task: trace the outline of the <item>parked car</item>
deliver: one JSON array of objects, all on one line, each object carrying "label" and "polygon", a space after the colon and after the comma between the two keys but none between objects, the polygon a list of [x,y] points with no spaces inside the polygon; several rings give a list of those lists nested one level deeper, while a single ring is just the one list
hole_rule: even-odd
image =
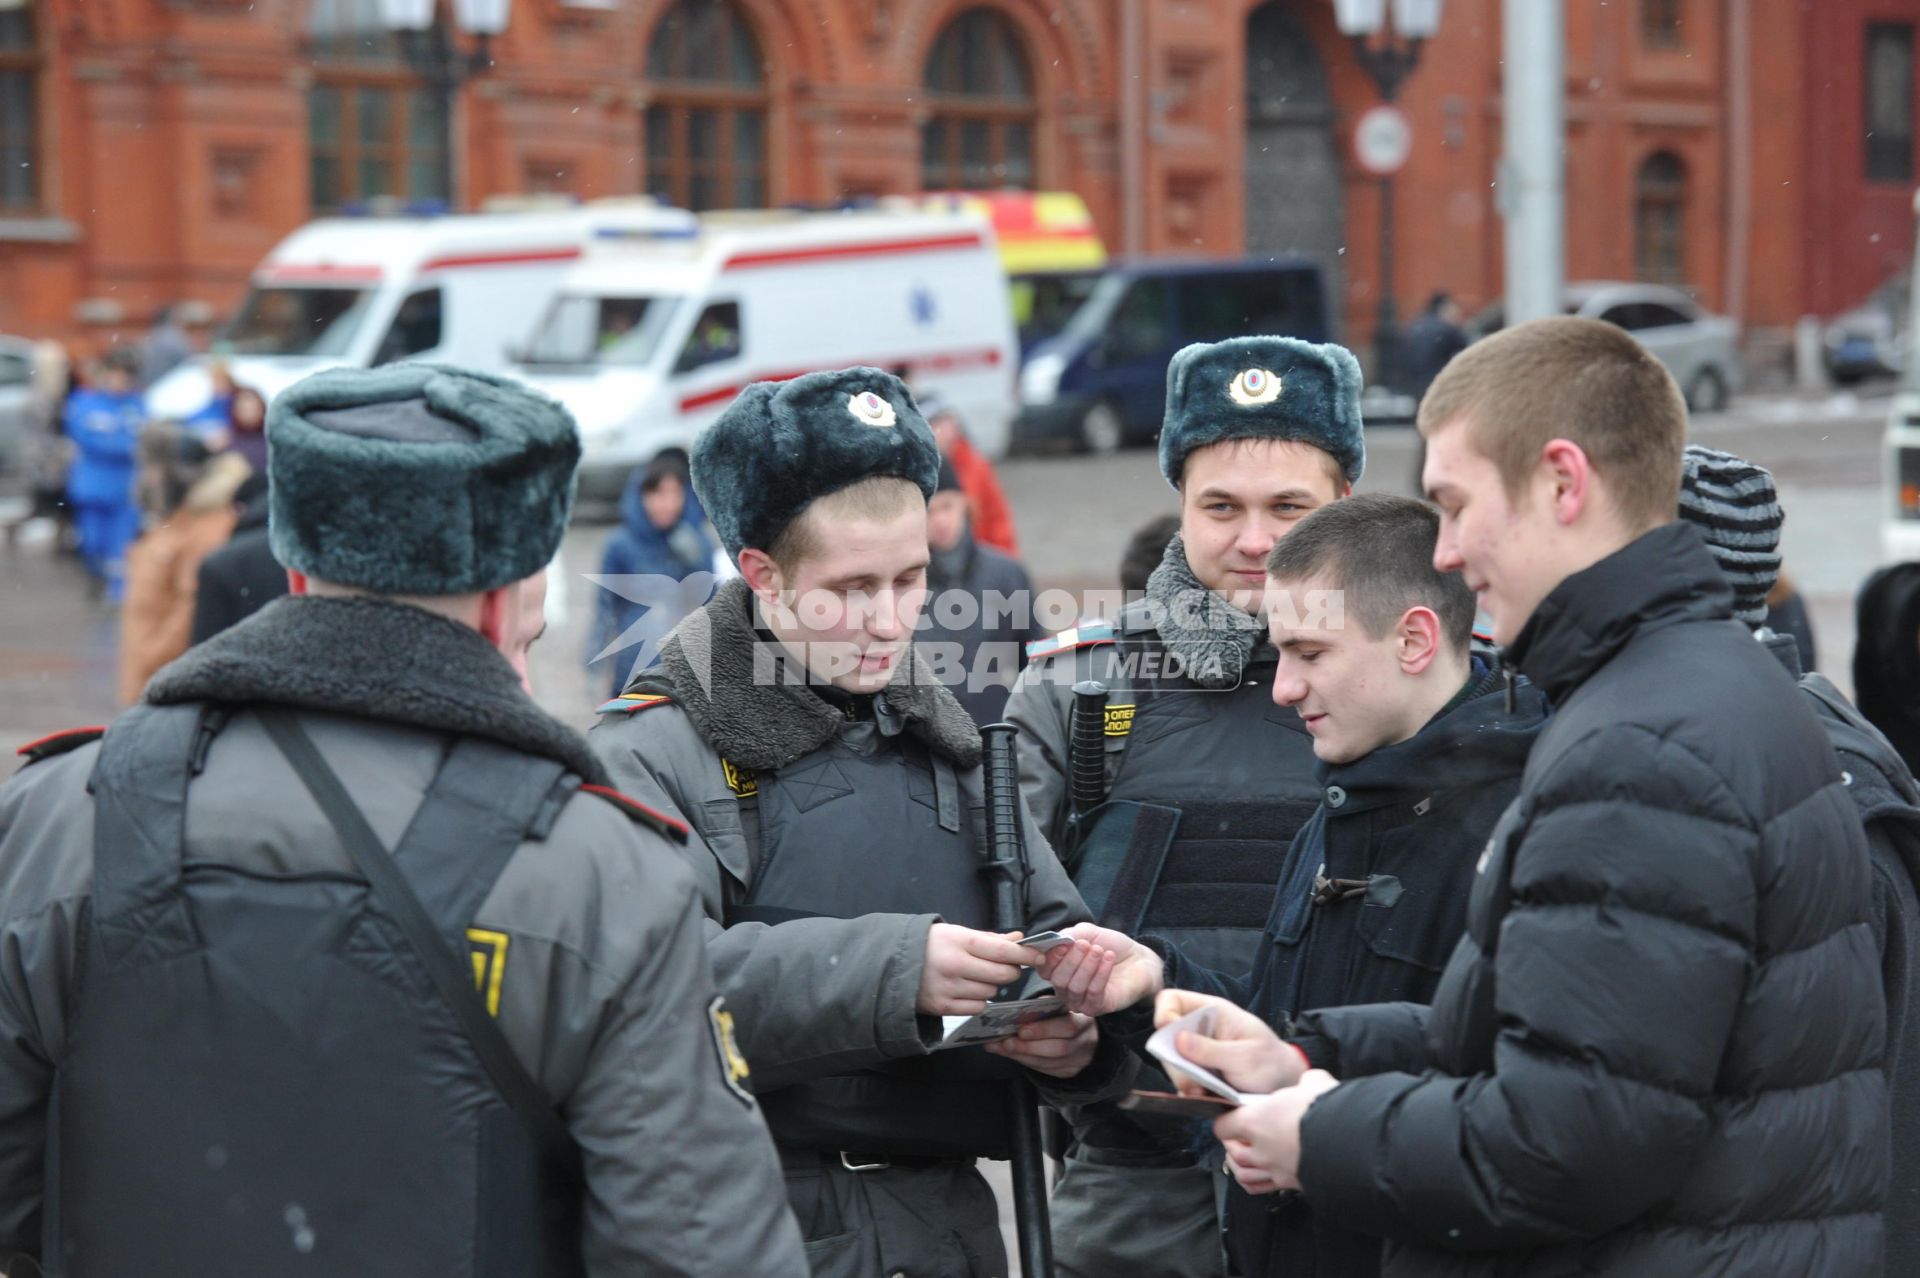
[{"label": "parked car", "polygon": [[1321,268],[1305,257],[1235,261],[1144,260],[1116,265],[1103,275],[1057,336],[1041,342],[1030,351],[1020,377],[1021,412],[1014,431],[1021,440],[1067,439],[1086,451],[1101,453],[1153,438],[1163,419],[1168,361],[1185,345],[1251,334],[1286,335],[1320,343],[1328,339],[1325,287]]},{"label": "parked car", "polygon": [[[1661,285],[1629,282],[1581,282],[1566,286],[1564,313],[1609,322],[1627,330],[1667,366],[1684,393],[1689,408],[1697,412],[1722,411],[1742,380],[1738,354],[1739,324],[1735,319],[1706,312],[1682,291]],[[1482,311],[1469,326],[1473,337],[1483,337],[1503,327],[1504,309],[1499,304]]]},{"label": "parked car", "polygon": [[1822,332],[1826,367],[1831,380],[1840,385],[1852,385],[1870,378],[1900,374],[1906,361],[1912,268],[1908,267],[1887,279],[1867,300],[1827,321]]},{"label": "parked car", "polygon": [[0,335],[0,477],[12,478],[18,469],[21,443],[28,424],[32,398],[33,344],[24,339]]}]

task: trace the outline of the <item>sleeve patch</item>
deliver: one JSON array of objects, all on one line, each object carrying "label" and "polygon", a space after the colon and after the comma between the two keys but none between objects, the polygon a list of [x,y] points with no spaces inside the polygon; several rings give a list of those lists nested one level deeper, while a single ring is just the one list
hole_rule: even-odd
[{"label": "sleeve patch", "polygon": [[1026,650],[1029,660],[1052,656],[1093,645],[1114,643],[1116,639],[1114,627],[1107,622],[1088,622],[1028,644]]},{"label": "sleeve patch", "polygon": [[755,1103],[751,1085],[750,1069],[746,1058],[738,1047],[733,1014],[725,1008],[725,998],[717,995],[709,1005],[708,1015],[722,1078],[728,1088],[737,1098],[750,1107]]},{"label": "sleeve patch", "polygon": [[38,739],[18,748],[15,754],[30,764],[63,754],[101,738],[106,732],[104,725],[63,730]]},{"label": "sleeve patch", "polygon": [[610,803],[637,823],[644,825],[678,843],[686,844],[691,832],[688,824],[611,788],[592,784],[583,784],[580,788],[581,792],[594,794]]},{"label": "sleeve patch", "polygon": [[639,693],[626,693],[614,698],[598,707],[595,713],[604,715],[613,714],[630,715],[671,701],[671,697],[663,694]]},{"label": "sleeve patch", "polygon": [[743,768],[722,757],[721,761],[725,782],[738,799],[754,798],[758,796],[757,775],[754,771]]},{"label": "sleeve patch", "polygon": [[476,988],[481,995],[490,1015],[498,1018],[504,974],[510,939],[506,933],[474,927],[467,929],[466,935],[470,946],[470,953]]}]

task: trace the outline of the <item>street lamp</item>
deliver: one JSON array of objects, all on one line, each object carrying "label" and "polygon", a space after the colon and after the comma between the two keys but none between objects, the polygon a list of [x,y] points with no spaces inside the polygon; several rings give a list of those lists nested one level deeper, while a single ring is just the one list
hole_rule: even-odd
[{"label": "street lamp", "polygon": [[463,54],[456,49],[451,25],[439,19],[439,0],[379,0],[383,25],[399,35],[407,64],[451,106],[451,97],[468,79],[492,68],[491,39],[504,32],[509,20],[511,0],[452,0],[453,24],[474,39],[471,48]]},{"label": "street lamp", "polygon": [[1404,165],[1411,149],[1411,131],[1404,114],[1394,105],[1403,82],[1417,66],[1423,43],[1437,32],[1444,0],[1392,0],[1389,24],[1389,0],[1334,0],[1338,29],[1350,38],[1356,59],[1373,81],[1383,102],[1364,115],[1356,132],[1356,154],[1363,167],[1377,178],[1380,200],[1380,294],[1375,333],[1375,381],[1393,387],[1399,376],[1399,332],[1394,298],[1393,177]]}]

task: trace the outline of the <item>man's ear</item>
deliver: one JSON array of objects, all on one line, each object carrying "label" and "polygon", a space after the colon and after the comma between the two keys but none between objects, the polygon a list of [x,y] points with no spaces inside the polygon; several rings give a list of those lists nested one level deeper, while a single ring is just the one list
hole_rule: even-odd
[{"label": "man's ear", "polygon": [[1418,605],[1407,610],[1398,622],[1395,633],[1399,663],[1404,673],[1417,677],[1426,672],[1438,658],[1443,642],[1441,624],[1434,610],[1423,605]]},{"label": "man's ear", "polygon": [[1597,477],[1583,448],[1571,440],[1556,437],[1543,446],[1539,463],[1554,518],[1561,526],[1569,526],[1579,521],[1583,514],[1593,506],[1597,495],[1595,481]]},{"label": "man's ear", "polygon": [[481,597],[477,628],[484,638],[496,648],[504,648],[511,634],[518,607],[517,584],[486,591]]},{"label": "man's ear", "polygon": [[737,561],[741,575],[752,592],[766,605],[771,606],[777,604],[785,588],[784,575],[779,565],[765,551],[750,547],[740,550]]}]

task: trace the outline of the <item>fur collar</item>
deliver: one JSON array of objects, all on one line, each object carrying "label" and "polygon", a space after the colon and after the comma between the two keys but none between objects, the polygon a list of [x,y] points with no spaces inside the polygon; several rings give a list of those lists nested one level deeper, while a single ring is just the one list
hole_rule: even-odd
[{"label": "fur collar", "polygon": [[1251,654],[1266,635],[1262,622],[1219,596],[1196,578],[1187,562],[1182,535],[1176,532],[1169,542],[1161,562],[1148,579],[1146,595],[1151,621],[1167,648],[1182,660],[1187,678],[1205,688],[1222,689],[1238,685]]},{"label": "fur collar", "polygon": [[[663,642],[659,665],[640,679],[649,686],[664,685],[708,744],[730,762],[757,770],[778,770],[826,745],[847,725],[844,716],[807,686],[790,658],[755,632],[751,590],[738,578],[726,582],[711,601],[684,621]],[[977,727],[945,686],[940,684],[916,648],[881,695],[884,710],[875,716],[884,731],[906,731],[961,767],[973,767],[983,752]]]},{"label": "fur collar", "polygon": [[409,725],[447,733],[482,737],[562,763],[590,783],[606,784],[606,774],[581,735],[535,706],[505,658],[475,630],[424,610],[378,599],[299,596],[278,599],[251,617],[190,650],[153,677],[144,699],[155,706],[193,702],[269,703]]}]

